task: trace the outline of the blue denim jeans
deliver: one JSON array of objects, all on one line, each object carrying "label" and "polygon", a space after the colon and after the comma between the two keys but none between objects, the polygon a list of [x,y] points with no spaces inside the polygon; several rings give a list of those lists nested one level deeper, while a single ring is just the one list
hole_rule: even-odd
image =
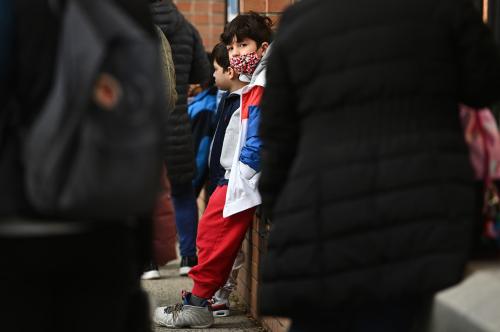
[{"label": "blue denim jeans", "polygon": [[172,183],[172,199],[175,211],[176,224],[180,250],[180,255],[184,257],[187,256],[196,256],[196,242],[198,218],[198,210],[193,187],[191,183],[183,184],[181,185]]}]

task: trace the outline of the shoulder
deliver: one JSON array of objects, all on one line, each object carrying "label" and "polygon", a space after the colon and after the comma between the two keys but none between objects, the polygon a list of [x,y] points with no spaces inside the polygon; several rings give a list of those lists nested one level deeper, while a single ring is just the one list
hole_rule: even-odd
[{"label": "shoulder", "polygon": [[247,97],[248,98],[256,97],[263,94],[264,92],[265,87],[261,85],[251,85],[253,86],[248,86],[246,90],[242,93],[242,95]]}]

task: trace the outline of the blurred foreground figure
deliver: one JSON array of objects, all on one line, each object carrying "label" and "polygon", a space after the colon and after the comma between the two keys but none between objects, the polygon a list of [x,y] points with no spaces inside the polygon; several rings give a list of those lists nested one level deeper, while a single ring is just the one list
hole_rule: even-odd
[{"label": "blurred foreground figure", "polygon": [[201,38],[197,30],[182,14],[171,0],[150,0],[150,6],[154,22],[163,31],[171,46],[176,75],[176,88],[178,96],[175,109],[171,114],[168,122],[167,155],[165,162],[167,168],[172,191],[172,199],[175,209],[176,227],[178,236],[181,259],[179,272],[180,276],[186,276],[192,267],[198,264],[196,245],[198,214],[196,199],[192,183],[195,173],[195,156],[193,138],[187,108],[187,101],[189,84],[201,83],[208,80],[210,72],[209,62],[206,56]]},{"label": "blurred foreground figure", "polygon": [[272,221],[268,253],[264,264],[261,304],[262,314],[293,317],[292,331],[422,331],[435,292],[457,283],[462,279],[469,248],[475,213],[473,176],[458,114],[458,104],[463,103],[476,108],[488,106],[500,98],[500,55],[487,28],[469,0],[362,0],[358,1],[302,1],[284,13],[270,58],[267,89],[263,101],[261,132],[263,142],[261,190],[264,207]]},{"label": "blurred foreground figure", "polygon": [[[151,253],[151,223],[137,223],[137,216],[150,221],[161,167],[161,148],[156,138],[161,136],[153,117],[145,120],[132,105],[153,105],[139,110],[150,116],[158,108],[155,100],[165,100],[152,89],[148,95],[140,93],[142,86],[150,86],[153,80],[147,78],[134,85],[144,72],[159,72],[158,67],[144,66],[157,51],[154,47],[154,32],[147,3],[137,0],[118,0],[113,2],[0,0],[0,96],[0,263],[0,319],[2,331],[106,331],[149,331],[148,305],[139,283],[142,266],[149,261]],[[151,197],[151,208],[121,219],[121,210],[128,211],[129,207],[121,201],[113,201],[112,196],[122,197],[124,193],[110,190],[115,186],[106,179],[98,180],[104,174],[124,174],[134,153],[123,159],[122,168],[109,168],[110,164],[100,164],[102,170],[90,174],[95,176],[79,182],[83,191],[96,182],[102,186],[95,196],[87,197],[89,205],[97,208],[73,213],[65,219],[57,208],[46,214],[34,202],[32,191],[28,190],[27,169],[44,168],[51,158],[37,166],[27,162],[25,144],[34,124],[40,123],[39,115],[64,107],[46,107],[46,100],[58,101],[53,91],[65,91],[60,96],[61,103],[84,98],[82,103],[71,102],[67,120],[52,124],[60,128],[69,128],[74,119],[72,113],[80,111],[86,127],[94,118],[96,127],[80,136],[78,142],[90,143],[86,146],[72,145],[78,153],[94,158],[82,158],[79,165],[120,156],[129,148],[131,140],[141,147],[149,141],[134,135],[136,128],[151,127],[151,160],[160,162],[149,164],[151,171],[122,179],[115,184],[143,185],[144,190],[129,194],[130,205],[134,206],[134,198]],[[68,78],[69,69],[86,68],[90,60],[86,58],[75,64],[78,54],[86,54],[90,50],[104,50],[94,63],[100,68],[94,72],[81,70],[80,74]],[[103,47],[103,35],[93,36],[90,28],[120,21],[122,33],[114,26],[112,35],[106,37],[108,49]],[[136,61],[137,66],[123,71],[137,45],[147,45],[141,51],[146,60]],[[101,150],[92,150],[92,142],[102,139],[95,134],[104,134],[98,126],[111,128],[104,142],[111,142]],[[87,29],[72,32],[62,28],[71,20],[64,18],[76,16],[82,20],[78,23]],[[95,14],[95,7],[105,7],[115,15],[103,21],[102,15],[80,15],[87,10]],[[89,85],[80,86],[82,76],[90,76]],[[60,175],[76,174],[75,169],[65,168]],[[61,57],[63,49],[76,51],[67,57]],[[117,56],[117,51],[125,49],[124,56]],[[61,77],[66,78],[66,84],[53,85],[61,82]],[[67,15],[68,8],[79,14]],[[70,95],[80,87],[81,94]],[[52,142],[56,147],[64,138]],[[130,114],[137,122],[127,120]],[[65,190],[70,179],[64,179]],[[116,145],[116,137],[124,139]]]}]

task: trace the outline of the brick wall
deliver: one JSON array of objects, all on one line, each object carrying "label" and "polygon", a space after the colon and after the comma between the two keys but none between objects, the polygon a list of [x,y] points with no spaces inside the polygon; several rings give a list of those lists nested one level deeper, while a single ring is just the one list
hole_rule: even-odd
[{"label": "brick wall", "polygon": [[246,258],[244,266],[241,269],[238,276],[238,285],[236,293],[239,302],[243,303],[246,307],[250,315],[260,321],[260,322],[267,331],[276,332],[285,332],[288,330],[290,323],[288,319],[277,317],[259,317],[258,312],[258,290],[260,278],[260,263],[263,257],[266,253],[267,241],[270,225],[257,215],[254,219],[253,223],[244,240],[242,248]]},{"label": "brick wall", "polygon": [[274,21],[272,22],[277,22],[282,11],[288,6],[293,3],[298,1],[290,0],[240,0],[240,12],[244,12],[253,11],[264,14],[270,17]]},{"label": "brick wall", "polygon": [[[211,51],[214,45],[219,42],[219,37],[223,30],[226,20],[226,0],[174,0],[174,2],[187,19],[198,29],[202,38],[206,50]],[[279,15],[285,8],[297,0],[240,0],[240,12],[254,11],[269,16],[276,23],[279,19]]]},{"label": "brick wall", "polygon": [[174,0],[174,2],[183,14],[198,30],[202,38],[206,50],[210,52],[219,41],[219,37],[223,30],[226,20],[226,0]]}]

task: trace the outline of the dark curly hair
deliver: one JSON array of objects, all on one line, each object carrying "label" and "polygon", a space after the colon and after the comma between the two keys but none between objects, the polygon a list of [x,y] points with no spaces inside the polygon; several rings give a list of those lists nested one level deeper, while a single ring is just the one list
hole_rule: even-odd
[{"label": "dark curly hair", "polygon": [[234,38],[239,42],[246,38],[253,39],[259,48],[264,42],[271,42],[273,33],[272,28],[273,23],[269,17],[262,16],[254,12],[250,12],[248,13],[239,15],[226,25],[223,32],[220,37],[221,41],[227,45],[231,44]]},{"label": "dark curly hair", "polygon": [[211,58],[221,67],[223,68],[224,72],[227,71],[230,66],[230,62],[228,52],[225,44],[223,43],[218,43],[213,49],[211,54]]}]

